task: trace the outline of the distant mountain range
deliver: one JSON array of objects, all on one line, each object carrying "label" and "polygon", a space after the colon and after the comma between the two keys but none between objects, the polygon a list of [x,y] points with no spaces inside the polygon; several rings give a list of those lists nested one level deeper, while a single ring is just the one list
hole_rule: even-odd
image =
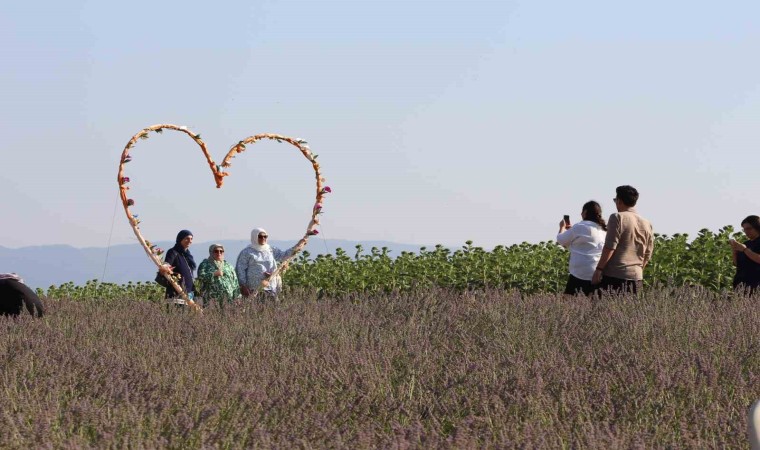
[{"label": "distant mountain range", "polygon": [[[46,289],[52,285],[58,285],[71,281],[77,284],[84,284],[87,280],[96,280],[121,284],[131,281],[153,281],[156,270],[139,244],[134,244],[116,245],[109,248],[77,248],[66,245],[53,245],[26,247],[13,249],[0,246],[0,273],[14,272],[20,275],[30,287]],[[319,254],[335,254],[336,248],[341,248],[353,257],[356,245],[361,244],[367,254],[372,247],[387,247],[394,257],[400,255],[402,251],[418,252],[421,246],[380,241],[361,242],[345,240],[326,240],[312,239],[305,248],[313,257]],[[227,261],[234,265],[237,255],[250,242],[241,240],[218,241],[225,246]],[[208,248],[212,242],[193,243],[190,249],[198,263],[208,256]],[[273,241],[271,245],[283,249],[291,248],[297,241]],[[157,242],[158,246],[165,249],[171,248],[172,242]]]}]

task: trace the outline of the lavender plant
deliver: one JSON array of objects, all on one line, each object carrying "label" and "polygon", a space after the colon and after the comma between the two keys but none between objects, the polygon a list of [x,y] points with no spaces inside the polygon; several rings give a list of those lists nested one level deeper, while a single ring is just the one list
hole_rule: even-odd
[{"label": "lavender plant", "polygon": [[550,294],[529,295],[487,288],[477,291],[429,288],[367,294],[349,302],[324,296],[320,302],[314,289],[291,289],[281,303],[257,304],[239,303],[223,309],[207,308],[202,315],[171,309],[158,302],[46,297],[47,315],[41,320],[0,318],[0,353],[3,388],[0,392],[0,447],[7,448],[281,448],[409,448],[740,448],[746,446],[746,410],[760,395],[760,313],[756,299],[698,288],[651,288],[642,297],[568,298]]}]

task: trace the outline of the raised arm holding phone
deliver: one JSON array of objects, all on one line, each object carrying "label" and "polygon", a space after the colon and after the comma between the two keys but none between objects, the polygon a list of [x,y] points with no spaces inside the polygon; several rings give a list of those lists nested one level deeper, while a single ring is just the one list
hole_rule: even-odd
[{"label": "raised arm holding phone", "polygon": [[606,232],[606,224],[603,218],[600,205],[594,201],[590,201],[583,205],[581,213],[582,221],[574,225],[571,224],[569,215],[565,215],[559,225],[559,231],[556,241],[570,251],[569,276],[564,293],[568,295],[575,295],[581,293],[588,295],[593,289],[591,282],[594,270],[601,254]]}]

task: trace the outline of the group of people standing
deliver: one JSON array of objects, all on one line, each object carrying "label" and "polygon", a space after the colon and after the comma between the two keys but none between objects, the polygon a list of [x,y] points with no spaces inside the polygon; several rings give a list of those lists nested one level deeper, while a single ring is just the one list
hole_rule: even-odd
[{"label": "group of people standing", "polygon": [[[251,233],[251,244],[245,247],[239,254],[234,268],[225,259],[225,247],[220,244],[212,244],[209,248],[209,256],[198,265],[189,249],[193,241],[193,234],[188,230],[181,230],[177,235],[174,246],[167,251],[164,262],[172,266],[175,273],[180,275],[180,284],[190,298],[200,297],[205,304],[214,301],[222,305],[243,296],[247,297],[255,293],[263,300],[269,298],[276,298],[281,289],[282,284],[280,276],[271,277],[278,267],[279,262],[293,254],[295,247],[283,251],[268,244],[269,234],[262,228],[254,228]],[[170,284],[166,289],[166,298],[175,298],[179,295]],[[201,290],[200,295],[195,294],[199,285]],[[197,277],[193,276],[197,267]],[[259,290],[263,283],[263,288]]]},{"label": "group of people standing", "polygon": [[[642,289],[644,269],[651,259],[654,246],[654,235],[651,223],[640,215],[635,208],[639,198],[639,192],[632,186],[617,186],[614,201],[617,210],[605,223],[600,204],[592,200],[584,204],[581,213],[582,221],[572,226],[567,216],[560,222],[557,242],[570,250],[569,276],[564,293],[569,295],[586,294],[608,291],[638,293]],[[760,217],[752,215],[744,219],[741,224],[744,232],[748,239],[744,244],[731,239],[729,243],[733,252],[733,262],[737,269],[733,282],[734,289],[753,292],[760,287]]]}]

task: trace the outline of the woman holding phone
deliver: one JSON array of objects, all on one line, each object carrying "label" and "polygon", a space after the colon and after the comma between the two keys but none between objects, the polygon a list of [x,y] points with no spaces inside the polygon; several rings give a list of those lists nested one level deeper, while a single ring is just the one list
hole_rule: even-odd
[{"label": "woman holding phone", "polygon": [[729,242],[733,252],[733,262],[736,267],[736,273],[733,281],[733,285],[735,289],[743,291],[749,294],[756,292],[760,287],[760,218],[756,215],[750,215],[744,219],[741,223],[742,228],[748,240],[743,243],[738,242],[732,239]]},{"label": "woman holding phone", "polygon": [[557,243],[570,250],[569,270],[570,274],[564,293],[568,295],[574,295],[581,293],[588,295],[593,291],[591,280],[603,249],[607,229],[605,221],[602,216],[601,206],[595,201],[589,201],[583,205],[581,213],[582,221],[574,225],[570,223],[569,216],[565,216],[559,225],[559,232],[557,236]]}]

